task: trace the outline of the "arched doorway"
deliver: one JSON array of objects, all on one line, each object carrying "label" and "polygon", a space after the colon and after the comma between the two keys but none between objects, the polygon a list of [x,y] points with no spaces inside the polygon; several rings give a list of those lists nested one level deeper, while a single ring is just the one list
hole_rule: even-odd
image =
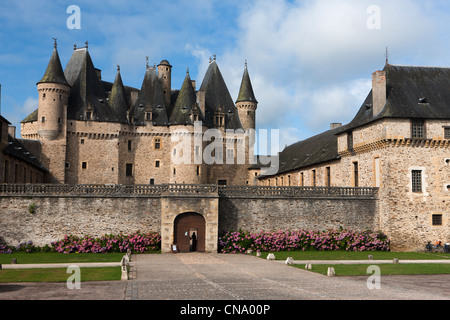
[{"label": "arched doorway", "polygon": [[[205,252],[205,220],[203,216],[198,213],[190,212],[178,215],[175,219],[174,224],[174,242],[178,247],[179,252],[192,252],[190,251]],[[194,232],[196,240],[193,239]]]}]

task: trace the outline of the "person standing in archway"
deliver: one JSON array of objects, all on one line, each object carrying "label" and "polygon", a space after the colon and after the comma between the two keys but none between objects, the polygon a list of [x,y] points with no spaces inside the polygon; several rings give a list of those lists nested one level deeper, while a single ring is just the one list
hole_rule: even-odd
[{"label": "person standing in archway", "polygon": [[192,243],[191,247],[191,251],[194,251],[192,252],[196,251],[197,239],[195,232],[194,231],[191,237]]}]

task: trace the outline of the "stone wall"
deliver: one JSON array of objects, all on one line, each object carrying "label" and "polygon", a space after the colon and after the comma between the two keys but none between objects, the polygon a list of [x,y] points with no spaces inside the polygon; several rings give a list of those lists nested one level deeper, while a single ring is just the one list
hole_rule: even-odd
[{"label": "stone wall", "polygon": [[[44,245],[63,238],[65,234],[97,236],[109,234],[155,231],[162,233],[163,251],[168,252],[173,240],[173,228],[176,216],[188,212],[194,212],[204,216],[206,223],[206,250],[211,253],[217,250],[218,235],[222,232],[242,229],[252,231],[297,230],[301,228],[320,230],[331,228],[345,227],[357,230],[377,229],[377,210],[376,189],[328,188],[219,187],[213,185],[107,186],[15,185],[0,185],[0,237],[10,245],[30,240],[37,245]],[[30,205],[35,205],[35,213],[29,212]]]}]

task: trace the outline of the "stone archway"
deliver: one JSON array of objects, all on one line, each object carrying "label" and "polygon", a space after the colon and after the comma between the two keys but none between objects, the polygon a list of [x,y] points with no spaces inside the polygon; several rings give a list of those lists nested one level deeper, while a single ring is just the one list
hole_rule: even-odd
[{"label": "stone archway", "polygon": [[[174,244],[176,244],[180,252],[191,252],[195,251],[200,252],[205,252],[205,220],[203,216],[197,213],[189,212],[178,215],[175,219],[174,224]],[[193,239],[193,235],[195,232],[195,239]]]},{"label": "stone archway", "polygon": [[[210,253],[217,252],[218,244],[218,194],[217,189],[209,188],[205,190],[199,190],[202,192],[193,192],[169,191],[162,194],[161,199],[161,252],[166,253],[173,252],[173,244],[180,246],[180,235],[176,235],[176,225],[184,237],[186,231],[191,232],[189,223],[201,223],[203,219],[204,232],[201,236],[203,244],[200,243],[200,237],[198,244],[198,251],[208,252]],[[183,228],[183,224],[190,229]],[[197,227],[192,226],[193,230]],[[186,247],[181,249],[186,250]]]}]

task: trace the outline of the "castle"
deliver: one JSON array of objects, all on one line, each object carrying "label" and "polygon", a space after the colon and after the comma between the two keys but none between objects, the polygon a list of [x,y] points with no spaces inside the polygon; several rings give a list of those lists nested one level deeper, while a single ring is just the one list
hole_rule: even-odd
[{"label": "castle", "polygon": [[[251,131],[255,129],[256,100],[246,65],[237,100],[233,102],[215,59],[211,60],[199,90],[187,71],[181,90],[171,88],[171,65],[165,59],[156,67],[147,66],[141,89],[123,85],[119,66],[114,83],[102,80],[100,71],[94,67],[87,47],[75,49],[63,72],[56,45],[43,78],[38,82],[39,108],[22,121],[22,139],[16,139],[6,119],[0,116],[1,168],[0,203],[5,210],[0,223],[1,234],[14,242],[31,233],[35,239],[54,240],[68,232],[88,234],[140,229],[162,232],[163,251],[170,252],[171,243],[182,244],[189,230],[196,229],[204,251],[215,252],[219,232],[242,228],[251,231],[309,228],[322,229],[340,226],[363,230],[370,229],[384,232],[389,236],[393,250],[421,250],[427,241],[450,242],[450,68],[392,65],[386,59],[385,69],[372,73],[372,88],[353,120],[347,124],[333,123],[328,131],[286,147],[277,157],[278,169],[276,173],[262,174],[267,165],[254,159]],[[32,198],[43,208],[39,219],[31,221],[22,208],[27,206]],[[16,224],[21,218],[36,226],[24,228]],[[51,184],[28,188],[26,184],[44,184]]]},{"label": "castle", "polygon": [[[181,90],[174,90],[171,85],[171,75],[172,67],[167,60],[162,60],[160,64],[152,67],[147,64],[141,89],[125,86],[122,81],[119,65],[114,83],[103,81],[100,70],[95,68],[87,47],[76,48],[63,72],[55,41],[54,49],[43,78],[37,84],[39,99],[39,108],[21,122],[22,137],[27,140],[39,141],[41,164],[50,171],[44,182],[66,184],[163,184],[167,183],[237,185],[249,184],[250,178],[247,168],[253,157],[252,145],[247,132],[255,127],[255,116],[257,104],[246,65],[237,101],[233,102],[215,58],[211,60],[207,71],[199,90],[187,71]],[[183,142],[190,144],[183,149]],[[204,160],[208,157],[212,158],[210,162]],[[237,162],[241,152],[243,157]]]}]

